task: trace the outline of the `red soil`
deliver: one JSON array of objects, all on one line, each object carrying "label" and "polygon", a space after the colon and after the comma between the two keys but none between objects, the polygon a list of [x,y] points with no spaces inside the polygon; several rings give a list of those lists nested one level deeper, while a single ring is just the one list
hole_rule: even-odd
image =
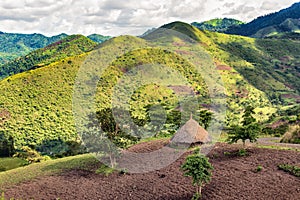
[{"label": "red soil", "polygon": [[[143,174],[125,174],[115,173],[107,177],[103,175],[98,175],[90,171],[78,170],[69,171],[59,175],[44,177],[9,188],[5,192],[6,196],[9,197],[28,199],[32,198],[37,199],[112,199],[147,199],[151,200],[160,199],[171,199],[175,200],[184,199],[191,199],[195,189],[191,184],[191,179],[183,176],[180,167],[184,161],[186,154],[169,166],[163,169]],[[203,199],[240,199],[238,200],[247,199],[265,200],[272,199],[285,199],[294,200],[299,199],[300,193],[300,179],[277,169],[278,164],[287,163],[295,165],[300,165],[300,153],[292,151],[282,151],[267,149],[260,149],[253,147],[249,147],[248,151],[250,155],[242,157],[232,155],[224,155],[224,152],[233,152],[237,151],[238,146],[234,145],[219,144],[209,153],[210,161],[215,169],[213,173],[212,181],[203,188]],[[131,151],[138,152],[152,151],[158,149],[165,144],[164,140],[153,142],[140,144],[132,148]],[[258,165],[264,167],[260,173],[255,171]]]}]

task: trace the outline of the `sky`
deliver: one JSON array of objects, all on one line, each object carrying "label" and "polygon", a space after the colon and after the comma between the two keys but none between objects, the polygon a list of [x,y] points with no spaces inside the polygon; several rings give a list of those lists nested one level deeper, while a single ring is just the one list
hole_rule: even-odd
[{"label": "sky", "polygon": [[14,33],[41,33],[48,36],[60,34],[60,33],[88,35],[94,33],[113,36],[129,34],[132,35],[139,35],[152,28],[157,27],[175,21],[183,21],[188,23],[199,22],[215,18],[222,18],[226,17],[233,18],[246,22],[248,22],[259,16],[274,12],[290,6],[295,3],[300,0],[197,0],[99,0],[6,0],[0,0],[0,31]]}]

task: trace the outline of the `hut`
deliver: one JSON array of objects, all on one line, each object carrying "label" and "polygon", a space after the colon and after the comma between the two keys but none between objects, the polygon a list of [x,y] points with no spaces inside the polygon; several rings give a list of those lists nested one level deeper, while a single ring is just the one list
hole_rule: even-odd
[{"label": "hut", "polygon": [[182,126],[172,138],[171,140],[171,144],[174,145],[179,146],[177,145],[183,146],[187,146],[203,144],[208,143],[210,140],[208,132],[203,128],[199,125],[199,123],[192,118],[192,115],[190,119],[184,126]]}]

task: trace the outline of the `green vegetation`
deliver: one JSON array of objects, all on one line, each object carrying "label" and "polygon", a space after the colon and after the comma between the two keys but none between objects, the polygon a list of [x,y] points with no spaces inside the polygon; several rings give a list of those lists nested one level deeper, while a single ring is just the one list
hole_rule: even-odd
[{"label": "green vegetation", "polygon": [[285,147],[273,145],[257,145],[258,148],[269,149],[283,150],[294,151],[300,151],[300,149],[296,148],[289,147]]},{"label": "green vegetation", "polygon": [[110,39],[112,37],[108,36],[105,36],[97,34],[92,34],[88,36],[87,37],[95,42],[100,43],[104,42],[105,41]]},{"label": "green vegetation", "polygon": [[[248,141],[253,142],[257,141],[258,135],[260,132],[260,128],[259,124],[256,123],[256,119],[252,116],[254,113],[254,108],[253,108],[249,106],[245,109],[243,116],[243,119],[241,123],[241,126],[237,125],[238,126],[233,126],[229,132],[229,136],[228,139],[229,143],[235,143],[239,141],[237,140],[242,140],[244,149],[245,149],[245,144],[246,140],[250,140]],[[240,152],[241,155],[245,153],[244,152]]]},{"label": "green vegetation", "polygon": [[296,32],[289,32],[287,33],[280,33],[275,35],[269,36],[266,38],[273,39],[287,39],[296,40],[300,40],[300,33]]},{"label": "green vegetation", "polygon": [[[255,107],[255,116],[260,124],[267,122],[271,123],[281,116],[286,116],[279,113],[283,105],[289,105],[296,104],[297,98],[299,91],[297,91],[299,80],[297,77],[297,67],[299,60],[298,52],[300,51],[300,46],[298,42],[288,40],[284,41],[272,40],[259,40],[243,37],[210,32],[207,31],[203,32],[181,22],[175,22],[162,27],[178,31],[189,36],[202,43],[204,47],[214,59],[217,69],[221,72],[223,83],[226,88],[228,104],[227,125],[233,125],[237,123],[241,117],[241,113],[245,108],[247,104]],[[280,68],[274,71],[275,66],[275,61]]]},{"label": "green vegetation", "polygon": [[108,176],[114,172],[116,170],[113,168],[111,168],[103,164],[96,170],[97,175],[98,174],[105,174],[103,175]]},{"label": "green vegetation", "polygon": [[7,157],[12,156],[15,152],[14,144],[14,140],[12,136],[7,136],[4,134],[0,132],[0,157]]},{"label": "green vegetation", "polygon": [[212,174],[213,166],[209,163],[209,159],[203,155],[200,154],[200,149],[196,149],[193,154],[188,156],[186,159],[185,163],[180,168],[184,171],[184,175],[192,177],[193,181],[193,185],[197,186],[196,193],[193,198],[193,199],[198,200],[201,196],[201,192],[202,188],[205,184],[210,182]]},{"label": "green vegetation", "polygon": [[51,160],[39,163],[35,163],[24,167],[21,167],[4,172],[0,172],[0,190],[4,191],[4,189],[22,182],[29,181],[38,177],[50,175],[58,174],[67,170],[75,169],[88,170],[94,171],[95,170],[90,168],[100,163],[96,158],[91,155],[81,155],[72,157],[60,158],[62,159]]},{"label": "green vegetation", "polygon": [[199,23],[195,22],[191,24],[201,30],[206,30],[216,32],[246,36],[258,38],[268,38],[285,39],[289,39],[298,40],[299,38],[300,25],[299,20],[300,3],[296,3],[289,8],[288,8],[275,13],[259,17],[256,19],[248,23],[244,23],[240,21],[233,19],[223,18],[225,19],[214,19],[207,21]]},{"label": "green vegetation", "polygon": [[300,126],[298,125],[291,125],[288,130],[284,135],[280,142],[285,143],[291,143],[300,144]]},{"label": "green vegetation", "polygon": [[[60,34],[56,36],[48,37],[45,36],[41,34],[26,34],[8,33],[0,32],[0,66],[16,59],[19,57],[24,56],[35,50],[42,48],[66,38],[69,35],[65,34]],[[97,34],[93,34],[88,36],[88,38],[94,41],[94,42],[101,43],[111,38],[110,36],[105,36]],[[2,77],[1,73],[0,72],[0,77]]]},{"label": "green vegetation", "polygon": [[[88,55],[88,51],[92,50],[96,44],[83,36],[71,36],[60,42],[34,52],[11,64],[17,68],[32,69],[9,77],[0,82],[0,132],[6,140],[12,137],[16,149],[20,150],[24,145],[44,154],[59,157],[85,152],[84,149],[77,148],[81,143],[76,133],[72,110],[72,98],[74,82],[79,68]],[[175,22],[162,27],[182,32],[200,43],[203,47],[212,57],[221,75],[226,90],[227,100],[227,114],[226,125],[230,127],[239,125],[243,111],[249,105],[255,108],[253,116],[259,124],[271,124],[287,117],[288,113],[294,113],[286,121],[297,120],[299,110],[295,106],[299,92],[297,73],[299,60],[300,45],[296,41],[262,40],[202,31],[185,23]],[[165,51],[158,48],[142,48],[127,53],[115,60],[103,73],[97,88],[96,103],[98,113],[107,109],[111,109],[110,101],[113,93],[113,87],[122,76],[139,65],[155,63],[168,66],[177,71],[188,80],[192,90],[198,94],[199,102],[209,104],[207,97],[207,88],[202,77],[196,72],[196,68],[176,53]],[[136,124],[145,125],[149,121],[150,107],[161,106],[166,110],[167,122],[162,131],[156,134],[157,137],[166,136],[171,137],[180,125],[178,121],[182,117],[177,108],[179,100],[170,87],[151,84],[136,89],[130,100],[130,114]],[[110,43],[122,44],[127,43],[137,47],[147,47],[147,43],[144,39],[128,36],[121,36],[107,41],[97,47],[109,52]],[[205,126],[204,116],[196,120]],[[149,132],[153,132],[153,127],[149,127]],[[124,97],[120,94],[120,100]],[[199,111],[203,109],[199,105]]]},{"label": "green vegetation", "polygon": [[238,20],[229,18],[222,18],[224,19],[216,18],[218,19],[214,19],[207,21],[199,23],[195,22],[191,24],[201,30],[206,30],[216,32],[226,32],[227,30],[240,25],[244,24],[245,23]]},{"label": "green vegetation", "polygon": [[23,146],[20,151],[15,154],[14,157],[22,159],[28,161],[29,165],[30,163],[34,163],[46,161],[51,159],[50,157],[46,156],[41,156],[38,152],[34,150],[29,147],[25,146]]},{"label": "green vegetation", "polygon": [[294,166],[287,164],[282,164],[278,166],[279,169],[289,173],[294,176],[299,177],[300,177],[300,167],[296,166]]},{"label": "green vegetation", "polygon": [[43,35],[39,34],[22,34],[6,33],[0,32],[0,66],[21,56],[23,56],[29,53],[34,50],[45,47],[46,46],[50,44],[58,41],[66,37],[68,36],[66,34],[62,34],[55,36],[51,37],[47,37]]},{"label": "green vegetation", "polygon": [[[79,68],[81,64],[85,59],[87,55],[70,57],[39,68],[15,75],[1,81],[0,113],[6,113],[0,122],[0,130],[7,136],[12,136],[14,139],[14,144],[18,151],[25,145],[44,154],[54,157],[59,157],[69,155],[74,155],[71,144],[81,144],[75,129],[72,110],[72,98],[74,82]],[[112,93],[113,86],[121,75],[135,66],[141,63],[154,62],[168,65],[176,69],[185,76],[189,78],[190,83],[199,94],[205,96],[206,89],[201,76],[195,73],[195,68],[174,53],[165,52],[159,49],[144,49],[131,52],[119,58],[104,72],[103,77],[100,81],[96,97],[99,113],[106,109],[111,109],[109,104]],[[177,114],[174,110],[177,105],[177,101],[172,91],[163,87],[157,90],[152,90],[158,86],[153,85],[149,85],[136,90],[131,100],[131,109],[132,117],[140,121],[148,121],[147,109],[151,106],[162,104],[168,111],[168,118],[172,126],[174,118]],[[145,42],[137,38],[124,36],[115,38],[107,43],[114,42],[121,43],[125,41],[131,42],[131,44]],[[173,130],[175,127],[166,127],[166,130]],[[106,49],[106,43],[99,47]],[[90,48],[89,41],[86,45]],[[172,63],[167,60],[174,60]],[[195,74],[190,79],[191,74]],[[52,59],[56,59],[55,55]],[[132,58],[136,58],[135,62]]]},{"label": "green vegetation", "polygon": [[[1,81],[0,85],[0,113],[7,113],[4,118],[0,118],[0,131],[7,137],[12,136],[14,140],[14,145],[18,150],[23,146],[28,146],[33,149],[40,149],[42,153],[47,153],[52,152],[51,156],[62,155],[64,150],[68,150],[68,141],[79,141],[74,125],[72,110],[72,95],[75,78],[78,69],[85,57],[85,55],[73,57],[38,69],[15,75]],[[55,148],[50,147],[60,143],[67,148]]]},{"label": "green vegetation", "polygon": [[50,64],[68,57],[79,55],[91,51],[95,48],[97,44],[91,40],[83,36],[79,35],[74,35],[66,37],[66,38],[55,43],[51,44],[44,48],[34,51],[23,57],[19,58],[14,61],[1,66],[0,71],[0,80],[8,76],[33,69],[36,69]]},{"label": "green vegetation", "polygon": [[20,167],[27,165],[28,165],[28,161],[25,160],[20,158],[0,158],[0,172],[5,171],[6,171]]},{"label": "green vegetation", "polygon": [[248,36],[263,37],[275,35],[278,33],[299,31],[300,27],[300,25],[298,21],[297,21],[300,17],[300,3],[295,3],[289,8],[281,10],[281,11],[264,16],[262,16],[256,19],[249,23],[242,25],[238,27],[234,27],[226,31],[226,33],[233,34]]},{"label": "green vegetation", "polygon": [[260,172],[264,169],[263,168],[260,164],[258,167],[257,165],[256,172]]}]

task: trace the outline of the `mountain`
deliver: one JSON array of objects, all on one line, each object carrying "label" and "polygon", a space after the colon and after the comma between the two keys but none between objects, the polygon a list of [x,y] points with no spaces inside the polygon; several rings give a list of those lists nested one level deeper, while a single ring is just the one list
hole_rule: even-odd
[{"label": "mountain", "polygon": [[206,30],[216,32],[226,32],[227,30],[241,25],[245,23],[238,20],[229,18],[222,18],[224,19],[216,18],[218,19],[214,19],[207,21],[205,21],[200,23],[196,22],[192,23],[192,25],[200,29],[201,30]]},{"label": "mountain", "polygon": [[[78,141],[78,137],[75,129],[72,102],[74,86],[78,71],[82,65],[93,52],[88,52],[95,48],[100,50],[107,56],[112,51],[126,52],[127,43],[136,49],[120,56],[107,67],[100,78],[95,98],[96,104],[96,111],[100,112],[111,107],[111,98],[116,84],[124,74],[130,74],[134,67],[149,64],[159,64],[176,70],[187,79],[199,98],[208,94],[208,90],[201,75],[196,71],[194,66],[180,56],[180,52],[188,54],[193,48],[179,46],[183,42],[174,35],[169,37],[170,49],[174,48],[174,53],[160,48],[150,48],[146,39],[160,29],[158,29],[141,38],[130,36],[122,36],[114,38],[98,45],[85,37],[76,35],[21,58],[22,62],[10,63],[17,69],[24,65],[24,72],[10,76],[0,81],[0,134],[14,138],[15,146],[19,149],[23,146],[28,146],[37,149],[55,144],[59,141]],[[180,32],[196,41],[211,56],[216,69],[220,74],[226,90],[227,105],[226,118],[227,125],[233,125],[238,123],[244,108],[249,105],[255,107],[255,117],[262,125],[269,125],[281,120],[290,120],[297,119],[298,111],[288,115],[286,113],[296,110],[300,99],[300,56],[299,58],[300,44],[297,40],[258,39],[206,31],[202,31],[188,24],[181,22],[174,22],[161,27]],[[147,119],[147,113],[150,105],[161,105],[166,109],[167,121],[171,121],[172,126],[166,127],[167,132],[161,133],[170,135],[174,134],[174,124],[177,118],[181,119],[178,113],[178,100],[173,90],[182,90],[181,88],[160,86],[155,84],[150,84],[138,88],[133,93],[129,102],[132,116],[137,124],[144,124]],[[128,88],[133,87],[136,82],[129,82],[123,85]],[[156,44],[166,43],[165,37]],[[119,99],[125,99],[119,92]],[[115,44],[115,49],[112,49],[110,44]],[[27,63],[28,58],[35,62]],[[44,53],[49,56],[42,57]]]},{"label": "mountain", "polygon": [[[68,35],[63,33],[56,36],[48,37],[41,34],[27,34],[9,33],[5,33],[0,31],[0,66],[13,60],[21,56],[23,56],[35,50],[46,47],[50,44],[54,43],[67,37]],[[88,38],[94,41],[94,42],[101,43],[111,38],[110,36],[105,36],[97,34],[93,34],[88,36]]]},{"label": "mountain", "polygon": [[281,10],[281,11],[264,16],[259,17],[256,19],[246,24],[243,24],[238,27],[234,27],[229,29],[230,30],[225,31],[226,33],[254,37],[261,38],[274,35],[281,33],[292,32],[300,32],[300,2],[294,4],[290,7],[286,9]]},{"label": "mountain", "polygon": [[300,85],[299,72],[300,56],[299,58],[300,44],[298,41],[286,40],[262,39],[257,39],[206,31],[202,31],[182,22],[175,22],[162,27],[178,31],[200,42],[206,50],[213,57],[216,64],[216,68],[222,75],[223,81],[227,90],[228,110],[231,114],[228,120],[232,122],[240,118],[235,118],[239,112],[243,109],[243,105],[250,104],[257,108],[256,111],[261,112],[262,119],[275,120],[274,116],[278,116],[278,112],[285,106],[291,105],[297,105],[300,99],[300,90],[298,89]]},{"label": "mountain", "polygon": [[92,34],[86,37],[88,37],[88,38],[98,43],[101,43],[111,38],[110,36],[105,36],[97,34]]},{"label": "mountain", "polygon": [[41,34],[22,34],[8,33],[0,32],[0,65],[8,62],[16,58],[27,54],[32,51],[37,49],[42,48],[50,44],[60,40],[68,36],[66,34],[62,34],[55,36],[51,37],[47,37]]},{"label": "mountain", "polygon": [[59,60],[69,57],[82,54],[88,52],[92,50],[96,47],[97,43],[81,35],[72,35],[68,36],[61,40],[51,44],[41,49],[36,50],[23,57],[18,58],[11,62],[5,64],[0,67],[0,80],[8,76],[33,69],[42,67]]},{"label": "mountain", "polygon": [[289,33],[280,33],[275,35],[269,36],[266,38],[273,39],[287,39],[296,40],[300,40],[300,33],[295,32],[291,32]]},{"label": "mountain", "polygon": [[[8,77],[0,82],[0,113],[4,115],[0,119],[0,134],[7,136],[13,136],[16,146],[19,150],[22,146],[26,145],[36,149],[55,144],[59,141],[67,142],[79,140],[74,125],[74,119],[72,107],[72,100],[75,80],[79,69],[90,53],[89,52],[79,55],[63,59],[44,66]],[[187,77],[194,73],[195,76],[189,79],[197,91],[203,91],[200,87],[203,81],[199,75],[195,75],[195,68],[174,53],[169,53],[161,49],[151,49],[147,48],[146,41],[137,37],[129,36],[121,36],[110,40],[97,47],[105,52],[109,52],[109,43],[114,43],[119,46],[120,51],[126,50],[124,43],[130,43],[131,46],[139,47],[144,46],[144,49],[138,49],[131,52],[120,57],[107,67],[99,83],[96,99],[98,110],[109,109],[111,105],[110,100],[114,87],[121,75],[135,66],[144,63],[159,63],[168,65],[175,69],[182,65],[180,72]],[[145,120],[147,106],[155,103],[160,102],[173,108],[177,107],[177,99],[172,90],[165,87],[161,87],[154,84],[150,84],[137,90],[133,95],[131,103],[132,115],[139,121]],[[91,48],[88,44],[83,44],[86,49]],[[129,86],[134,83],[129,83],[128,88]]]}]

